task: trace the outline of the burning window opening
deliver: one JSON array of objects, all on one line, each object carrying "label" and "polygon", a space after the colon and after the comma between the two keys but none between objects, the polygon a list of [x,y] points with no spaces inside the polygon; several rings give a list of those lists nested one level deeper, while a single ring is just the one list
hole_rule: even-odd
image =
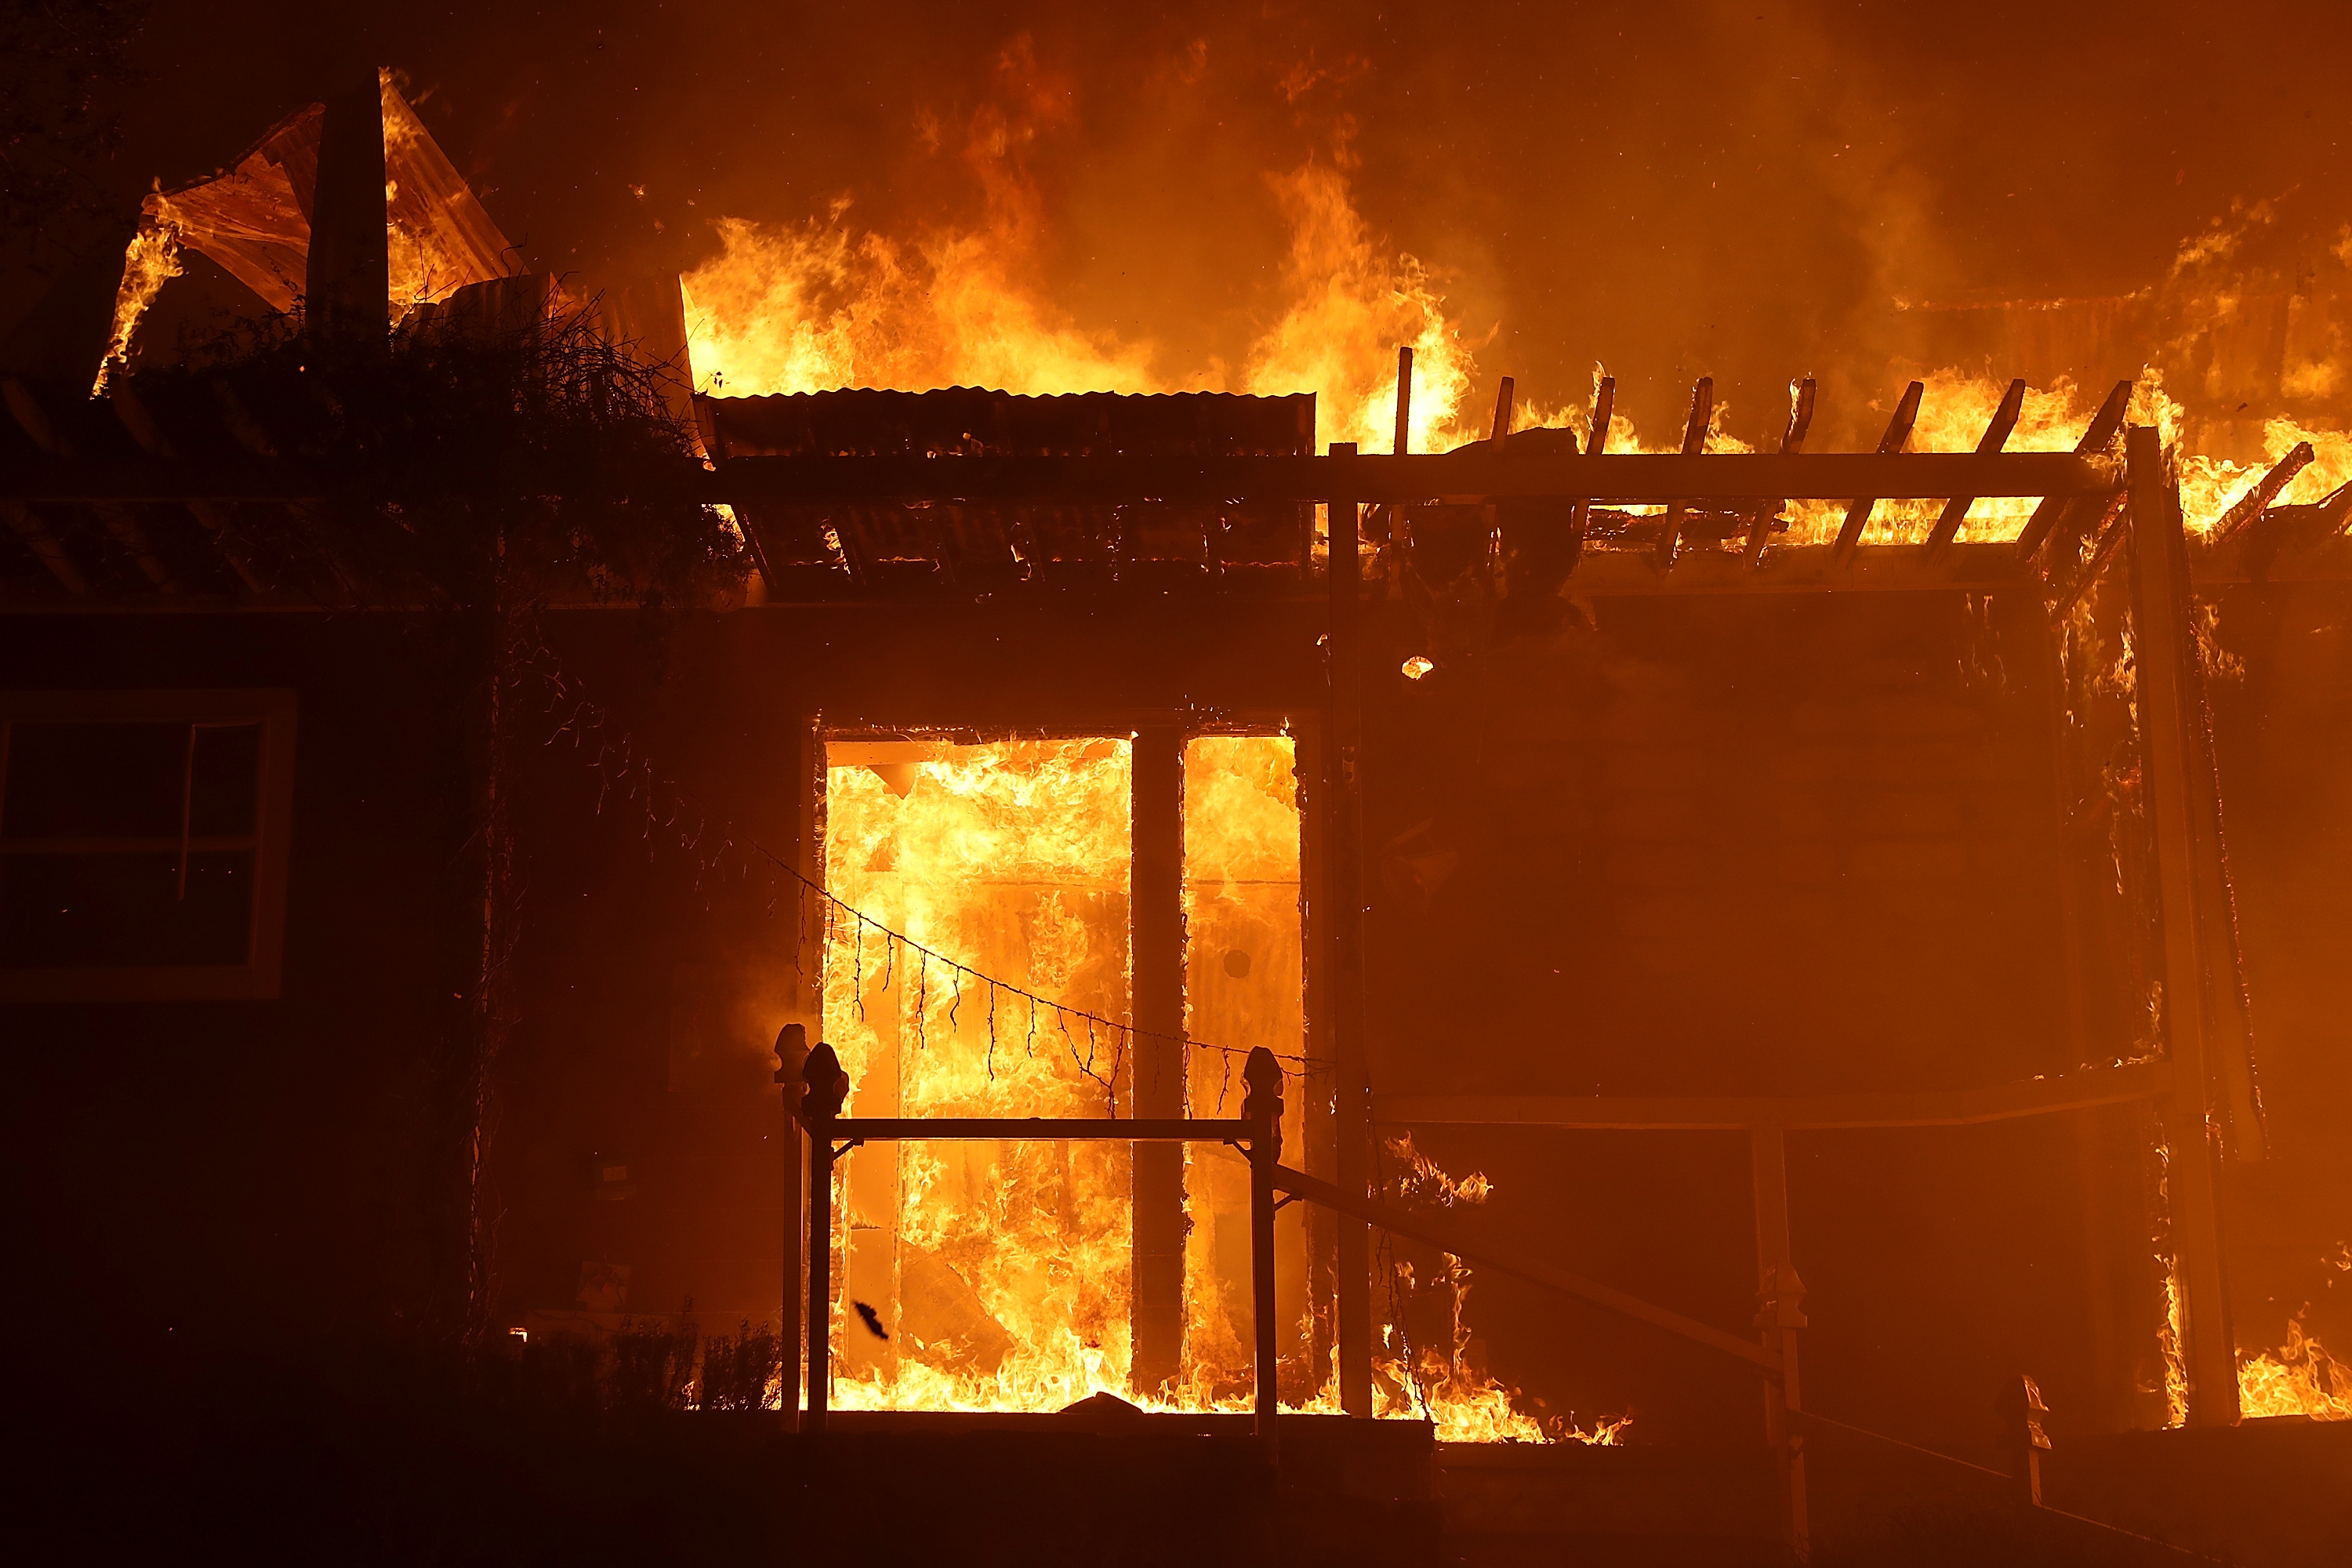
[{"label": "burning window opening", "polygon": [[[1190,1037],[1268,1045],[1285,1060],[1286,1148],[1300,1148],[1308,1090],[1300,1070],[1306,1037],[1300,834],[1295,743],[1287,735],[1197,736],[1185,745],[1183,763],[1185,1028]],[[1178,1398],[1191,1408],[1244,1407],[1253,1376],[1248,1168],[1223,1148],[1185,1146],[1184,1327]],[[1328,1303],[1310,1301],[1307,1205],[1293,1203],[1276,1215],[1276,1303],[1282,1328],[1279,1376],[1286,1406],[1337,1412],[1337,1387],[1316,1371],[1315,1321],[1328,1321]],[[1188,1062],[1188,1114],[1198,1118],[1233,1115],[1242,1091],[1238,1063],[1223,1058]]]},{"label": "burning window opening", "polygon": [[[1131,1150],[1113,1143],[962,1144],[908,1142],[861,1149],[842,1163],[835,1210],[835,1401],[843,1408],[1057,1409],[1099,1392],[1125,1395],[1130,1343]],[[834,742],[826,748],[824,873],[830,893],[887,926],[973,969],[1103,1018],[1129,1016],[1129,741],[1084,739],[973,744]],[[976,994],[860,922],[829,934],[824,969],[824,1026],[854,1085],[851,1115],[1110,1115],[1123,1096],[1124,1044],[1017,995]],[[849,1320],[853,1300],[869,1303],[893,1337],[886,1341]]]},{"label": "burning window opening", "polygon": [[[823,1023],[854,1083],[851,1115],[1111,1115],[1132,1098],[1137,1053],[1121,1027],[1086,1025],[1010,987],[1107,1020],[1130,1019],[1134,742],[1101,737],[976,742],[835,740],[827,744],[824,843],[827,891],[859,914],[828,931]],[[1183,1171],[1182,1331],[1177,1375],[1151,1389],[1134,1386],[1135,1155],[1117,1143],[929,1144],[863,1147],[842,1163],[836,1205],[834,1402],[843,1409],[1053,1410],[1103,1393],[1153,1409],[1246,1410],[1253,1388],[1247,1166],[1216,1149],[1189,1145]],[[1182,748],[1185,1036],[1270,1047],[1284,1061],[1292,1147],[1304,1147],[1307,1095],[1300,816],[1295,742],[1284,733],[1193,736]],[[1421,1390],[1381,1414],[1435,1420],[1447,1441],[1613,1439],[1622,1421],[1582,1431],[1519,1413],[1507,1391],[1465,1363],[1466,1268],[1449,1275],[1451,1350],[1385,1368],[1390,1382]],[[1276,1219],[1276,1284],[1285,1407],[1335,1414],[1340,1406],[1328,1341],[1329,1302],[1315,1299],[1307,1205],[1291,1205]],[[1189,1114],[1231,1116],[1240,1089],[1230,1051],[1186,1053]],[[889,930],[1003,985],[944,969],[887,934]],[[1485,1179],[1439,1176],[1446,1193],[1476,1202]]]}]

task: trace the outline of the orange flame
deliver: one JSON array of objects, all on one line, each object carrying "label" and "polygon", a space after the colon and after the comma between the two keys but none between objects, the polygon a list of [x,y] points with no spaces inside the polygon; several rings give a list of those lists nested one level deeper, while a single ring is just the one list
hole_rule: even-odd
[{"label": "orange flame", "polygon": [[109,342],[91,389],[92,397],[102,395],[114,367],[127,363],[138,325],[168,279],[183,275],[177,233],[171,224],[150,221],[141,224],[126,248],[123,270],[113,310]]},{"label": "orange flame", "polygon": [[2277,1350],[2242,1357],[2239,1371],[2241,1412],[2246,1417],[2300,1415],[2323,1420],[2352,1420],[2352,1366],[2330,1356],[2315,1339],[2305,1338],[2301,1315],[2289,1322],[2287,1342]]}]

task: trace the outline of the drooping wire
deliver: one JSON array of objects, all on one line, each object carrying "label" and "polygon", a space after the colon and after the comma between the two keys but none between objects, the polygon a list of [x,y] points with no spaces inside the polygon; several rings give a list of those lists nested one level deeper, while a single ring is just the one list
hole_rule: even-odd
[{"label": "drooping wire", "polygon": [[[1038,995],[940,953],[840,899],[754,838],[739,840],[730,831],[721,834],[723,851],[755,855],[795,884],[802,902],[823,910],[825,947],[831,949],[843,924],[850,927],[856,1017],[865,1019],[864,950],[869,925],[884,942],[885,989],[894,985],[897,948],[912,949],[924,965],[939,962],[960,982],[967,978],[992,988],[1009,993],[1029,1005],[1024,1051],[1034,1058],[1038,1011],[1046,1009],[1059,1023],[1074,1061],[1077,1060],[1070,1026],[1074,1019],[1089,1029],[1090,1047],[1080,1070],[1102,1082],[1094,1069],[1093,1029],[1109,1028],[1117,1041],[1113,1075],[1123,1069],[1127,1040],[1155,1040],[1221,1057],[1221,1079],[1229,1079],[1234,1058],[1248,1057],[1249,1048],[1195,1039],[1185,1034],[1146,1029]],[[521,661],[523,671],[538,675],[546,684],[550,715],[567,703],[570,710],[541,743],[550,748],[568,735],[575,750],[587,752],[583,741],[593,731],[597,741],[589,763],[598,778],[597,811],[601,814],[617,782],[624,799],[636,803],[645,816],[643,836],[650,844],[655,826],[673,832],[682,809],[690,807],[698,815],[695,832],[678,842],[690,849],[707,835],[709,814],[673,783],[659,778],[650,759],[638,754],[634,735],[609,728],[609,710],[584,695],[541,642]],[[1330,1072],[1330,1063],[1298,1053],[1273,1052],[1301,1077]],[[706,874],[718,869],[716,850],[709,860],[693,850],[698,868]],[[667,816],[655,798],[657,790],[670,795]],[[1226,1096],[1221,1081],[1220,1107]]]}]

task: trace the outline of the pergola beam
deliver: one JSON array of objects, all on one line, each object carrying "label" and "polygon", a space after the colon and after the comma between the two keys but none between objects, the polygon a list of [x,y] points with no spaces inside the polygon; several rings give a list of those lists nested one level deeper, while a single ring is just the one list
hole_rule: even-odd
[{"label": "pergola beam", "polygon": [[1527,1125],[1582,1130],[1704,1131],[1777,1127],[1796,1130],[1961,1126],[2154,1099],[2170,1093],[2170,1072],[2164,1063],[2147,1063],[2010,1084],[1944,1092],[1779,1097],[1428,1096],[1378,1095],[1373,1105],[1375,1121],[1398,1124]]},{"label": "pergola beam", "polygon": [[[602,477],[593,484],[623,499],[688,496],[709,502],[1063,501],[1324,501],[1347,494],[1369,503],[1529,498],[1591,499],[1598,504],[1663,505],[1677,500],[1734,502],[1874,495],[1885,498],[2107,496],[2124,486],[2120,466],[2102,457],[2045,452],[1879,454],[1773,453],[1540,455],[1507,449],[1501,453],[1181,458],[1150,456],[835,457],[740,457],[723,461],[714,473],[678,466],[650,469],[628,482]],[[282,458],[80,462],[47,458],[0,468],[0,499],[37,501],[393,500],[323,466]],[[481,476],[485,488],[520,496],[570,493],[580,485],[576,472]]]}]

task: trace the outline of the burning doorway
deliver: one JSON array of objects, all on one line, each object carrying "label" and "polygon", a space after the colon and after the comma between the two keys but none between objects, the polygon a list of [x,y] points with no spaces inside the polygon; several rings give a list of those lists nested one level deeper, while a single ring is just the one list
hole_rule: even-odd
[{"label": "burning doorway", "polygon": [[[1289,1061],[1289,1103],[1300,1108],[1305,1024],[1299,813],[1293,741],[1280,733],[1177,736],[1156,730],[1141,740],[1104,735],[1016,739],[829,738],[825,748],[824,870],[834,912],[825,940],[823,1027],[850,1074],[856,1116],[1123,1117],[1158,1099],[1162,1113],[1234,1114],[1242,1054],[1265,1044]],[[835,1200],[835,1399],[845,1407],[1053,1410],[1101,1391],[1158,1407],[1246,1406],[1250,1384],[1246,1165],[1217,1148],[1159,1170],[1124,1143],[906,1143],[863,1148],[841,1164]],[[1305,1222],[1291,1209],[1277,1237],[1286,1382],[1306,1393],[1310,1316]],[[1152,982],[1173,977],[1179,996],[1171,1029]]]}]

